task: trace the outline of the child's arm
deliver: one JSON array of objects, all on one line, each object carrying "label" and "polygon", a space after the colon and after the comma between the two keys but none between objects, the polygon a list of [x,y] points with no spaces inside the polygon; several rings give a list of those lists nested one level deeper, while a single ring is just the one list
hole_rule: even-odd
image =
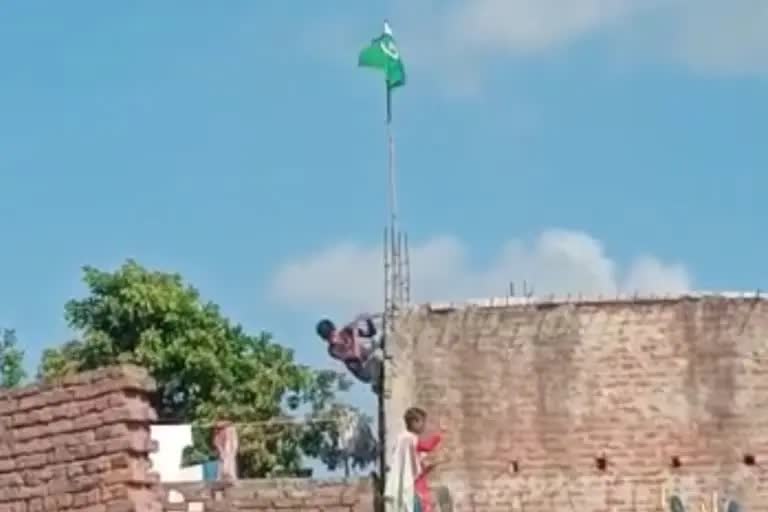
[{"label": "child's arm", "polygon": [[439,434],[434,434],[425,438],[419,438],[417,445],[417,451],[422,452],[431,452],[439,445],[442,440],[442,436]]},{"label": "child's arm", "polygon": [[420,467],[417,450],[415,445],[410,441],[408,448],[408,452],[410,460],[412,474],[415,479],[420,475]]}]

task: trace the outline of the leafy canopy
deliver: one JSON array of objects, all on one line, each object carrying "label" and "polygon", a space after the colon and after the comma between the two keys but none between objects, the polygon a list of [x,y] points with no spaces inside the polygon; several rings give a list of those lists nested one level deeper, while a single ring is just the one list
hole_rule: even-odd
[{"label": "leafy canopy", "polygon": [[15,331],[10,329],[2,329],[0,332],[0,389],[14,388],[20,385],[26,377],[26,373],[23,366],[24,358],[24,351],[18,348],[18,344]]},{"label": "leafy canopy", "polygon": [[134,261],[129,260],[113,274],[90,267],[84,268],[84,280],[90,292],[87,297],[66,303],[66,318],[70,326],[80,333],[80,338],[44,353],[40,371],[41,377],[52,377],[119,363],[133,363],[147,368],[159,385],[153,403],[162,419],[195,423],[195,448],[187,455],[191,462],[204,460],[211,455],[209,427],[215,419],[228,419],[239,423],[240,467],[244,477],[259,477],[278,473],[292,475],[300,471],[304,455],[319,457],[332,467],[338,464],[338,455],[334,443],[338,436],[333,422],[286,423],[264,423],[303,411],[309,421],[332,417],[343,408],[335,401],[335,393],[348,387],[349,383],[337,372],[312,370],[295,362],[291,351],[273,342],[269,334],[250,335],[223,316],[215,304],[202,301],[197,291],[184,283],[179,275],[147,270]]}]

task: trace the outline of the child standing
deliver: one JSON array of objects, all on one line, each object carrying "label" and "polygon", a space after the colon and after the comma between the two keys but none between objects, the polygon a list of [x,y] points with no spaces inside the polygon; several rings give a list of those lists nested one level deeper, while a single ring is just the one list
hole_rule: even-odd
[{"label": "child standing", "polygon": [[[421,458],[422,467],[422,471],[417,477],[415,483],[415,491],[421,503],[421,512],[432,512],[434,509],[434,505],[429,487],[428,474],[436,467],[436,463],[428,463],[425,456],[435,450],[442,440],[442,436],[438,432],[428,436],[420,437],[416,447],[417,453]],[[422,425],[426,424],[426,413],[420,410],[423,414]]]},{"label": "child standing", "polygon": [[419,437],[416,446],[417,455],[419,456],[421,465],[421,471],[417,476],[415,480],[415,491],[418,498],[421,512],[433,512],[434,506],[429,488],[428,475],[436,466],[436,464],[427,462],[427,455],[436,449],[442,440],[442,437],[438,432],[424,437],[427,421],[427,414],[423,409],[417,408],[413,408],[411,412],[414,417],[411,421],[413,430]]},{"label": "child standing", "polygon": [[406,430],[399,436],[395,445],[392,463],[387,479],[385,498],[393,502],[395,506],[395,512],[432,512],[434,509],[427,477],[436,465],[425,463],[425,455],[433,451],[441,441],[441,436],[437,434],[421,439],[426,427],[427,414],[423,409],[412,407],[407,410],[404,416]]}]

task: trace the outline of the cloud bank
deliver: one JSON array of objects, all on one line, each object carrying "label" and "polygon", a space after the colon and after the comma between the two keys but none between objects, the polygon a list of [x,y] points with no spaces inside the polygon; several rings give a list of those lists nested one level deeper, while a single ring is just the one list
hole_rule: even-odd
[{"label": "cloud bank", "polygon": [[524,52],[533,52],[547,49],[565,44],[599,30],[614,27],[636,14],[657,4],[657,0],[579,0],[575,1],[551,0],[475,0],[455,3],[443,11],[441,24],[444,35],[451,37],[463,47],[472,50]]},{"label": "cloud bank", "polygon": [[[684,265],[662,261],[651,255],[640,256],[624,269],[607,254],[601,242],[583,232],[563,230],[547,230],[530,243],[514,238],[505,244],[488,264],[473,264],[467,246],[453,236],[438,236],[411,247],[412,298],[417,302],[505,296],[512,281],[520,286],[524,280],[532,285],[537,295],[553,293],[614,294],[619,292],[672,293],[691,290],[691,279]],[[352,314],[380,309],[383,301],[382,247],[343,243],[289,261],[278,268],[271,285],[272,299],[295,311],[319,313]]]},{"label": "cloud bank", "polygon": [[[390,0],[388,8],[397,37],[409,66],[433,76],[447,92],[475,94],[482,84],[484,72],[494,67],[503,66],[509,57],[530,56],[559,51],[579,43],[599,39],[603,47],[622,62],[650,58],[657,61],[680,66],[699,74],[738,76],[768,74],[768,2],[763,0],[395,0]],[[314,49],[318,39],[339,49],[325,54],[342,55],[347,64],[350,48],[356,48],[370,37],[369,21],[341,15],[332,21],[324,20],[321,25],[308,28]]]}]

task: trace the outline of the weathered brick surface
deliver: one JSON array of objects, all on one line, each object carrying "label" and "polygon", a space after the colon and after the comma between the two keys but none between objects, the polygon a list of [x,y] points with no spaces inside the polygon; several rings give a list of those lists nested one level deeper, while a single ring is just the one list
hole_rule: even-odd
[{"label": "weathered brick surface", "polygon": [[165,500],[165,510],[169,512],[182,511],[214,512],[221,511],[239,511],[258,512],[263,511],[306,512],[373,512],[373,485],[369,480],[349,481],[281,480],[241,480],[232,486],[223,488],[215,483],[196,483],[164,484]]},{"label": "weathered brick surface", "polygon": [[[390,440],[401,428],[402,412],[407,405],[422,405],[448,433],[440,458],[448,459],[433,481],[448,486],[458,511],[659,511],[662,493],[679,492],[688,502],[688,510],[698,510],[701,502],[710,502],[713,494],[736,497],[748,511],[768,511],[768,477],[763,466],[768,463],[768,304],[764,300],[713,298],[475,307],[436,312],[424,307],[402,316],[388,348],[393,359],[388,363],[387,433]],[[756,466],[743,463],[747,455],[755,457]],[[602,470],[596,461],[603,456],[607,466]]]},{"label": "weathered brick surface", "polygon": [[0,512],[129,512],[133,511],[152,512],[160,509],[156,475],[151,473],[148,455],[153,448],[149,434],[149,424],[157,418],[148,401],[148,395],[155,386],[145,372],[134,367],[125,366],[100,370],[0,394]]}]

